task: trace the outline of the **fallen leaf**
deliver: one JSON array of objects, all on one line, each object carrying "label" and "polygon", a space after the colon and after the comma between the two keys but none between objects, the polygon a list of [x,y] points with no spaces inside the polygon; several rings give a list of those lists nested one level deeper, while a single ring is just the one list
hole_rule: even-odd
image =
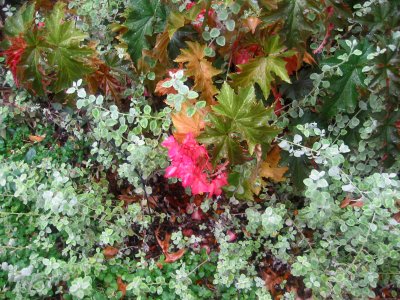
[{"label": "fallen leaf", "polygon": [[124,205],[126,206],[130,204],[135,202],[139,202],[142,198],[140,196],[136,195],[119,195],[118,198],[119,200],[124,201]]},{"label": "fallen leaf", "polygon": [[106,259],[110,259],[114,257],[118,254],[119,250],[120,249],[111,246],[107,246],[103,249],[103,253]]},{"label": "fallen leaf", "polygon": [[181,249],[176,252],[172,253],[167,253],[165,254],[166,256],[165,262],[168,263],[172,263],[176,261],[182,257],[185,253],[186,249]]},{"label": "fallen leaf", "polygon": [[397,222],[398,223],[400,223],[400,212],[398,212],[392,216]]},{"label": "fallen leaf", "polygon": [[38,142],[36,143],[43,141],[46,136],[47,135],[39,136],[33,135],[29,135],[29,140],[32,142]]},{"label": "fallen leaf", "polygon": [[185,63],[186,71],[186,76],[193,76],[195,84],[194,89],[202,93],[201,98],[205,99],[210,105],[213,101],[213,97],[218,91],[216,87],[214,86],[212,78],[217,75],[221,73],[221,71],[213,67],[212,63],[208,61],[205,57],[204,51],[207,45],[202,45],[196,42],[187,42],[188,48],[181,50],[181,54],[174,61],[180,63]]},{"label": "fallen leaf", "polygon": [[262,277],[264,280],[265,285],[272,295],[275,295],[276,293],[276,289],[275,287],[280,285],[283,282],[284,278],[285,277],[280,276],[275,272],[270,269],[266,269],[268,270],[264,271],[261,273]]},{"label": "fallen leaf", "polygon": [[197,137],[205,127],[204,114],[203,110],[197,110],[193,116],[189,117],[187,114],[187,109],[190,107],[186,104],[184,104],[181,111],[178,113],[172,114],[171,118],[174,126],[176,130],[175,129],[174,136],[178,142],[182,142],[188,133],[192,133],[193,137]]},{"label": "fallen leaf", "polygon": [[357,207],[362,207],[364,204],[362,200],[358,199],[352,199],[348,197],[347,197],[341,202],[340,207],[340,208],[344,208],[348,206]]},{"label": "fallen leaf", "polygon": [[126,294],[127,286],[128,285],[123,282],[121,277],[119,275],[117,278],[117,282],[118,290],[122,292],[122,295],[121,300]]},{"label": "fallen leaf", "polygon": [[155,233],[156,238],[158,243],[161,248],[163,253],[164,253],[166,259],[165,260],[166,263],[171,263],[176,261],[181,258],[184,254],[186,250],[187,249],[181,249],[173,253],[169,253],[168,250],[171,237],[171,235],[170,233],[166,233],[164,240],[161,240],[158,235],[158,229]]}]

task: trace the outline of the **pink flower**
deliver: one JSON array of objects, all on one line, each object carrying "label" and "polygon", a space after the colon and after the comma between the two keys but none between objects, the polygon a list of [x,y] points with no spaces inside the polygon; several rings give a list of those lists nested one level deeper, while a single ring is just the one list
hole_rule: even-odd
[{"label": "pink flower", "polygon": [[188,133],[181,145],[178,143],[173,136],[168,137],[162,144],[162,146],[168,148],[168,155],[171,160],[171,165],[166,169],[165,174],[166,178],[176,177],[181,179],[183,187],[190,187],[193,194],[199,194],[208,193],[210,198],[214,195],[220,195],[222,192],[222,187],[227,184],[227,173],[224,171],[225,165],[218,166],[216,172],[213,174],[213,169],[209,159],[208,153],[206,149],[203,145],[199,145],[191,133]]}]

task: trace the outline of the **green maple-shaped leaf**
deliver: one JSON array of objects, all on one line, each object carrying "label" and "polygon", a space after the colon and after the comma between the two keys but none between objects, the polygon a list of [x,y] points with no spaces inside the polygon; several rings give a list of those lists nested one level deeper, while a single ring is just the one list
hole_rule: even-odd
[{"label": "green maple-shaped leaf", "polygon": [[246,141],[249,153],[253,154],[256,145],[260,144],[264,153],[268,148],[273,138],[281,131],[277,128],[269,125],[273,112],[272,108],[266,109],[261,103],[256,100],[254,86],[249,86],[240,90],[238,94],[225,82],[218,96],[218,104],[212,107],[214,113],[211,118],[212,127],[207,127],[206,131],[200,138],[201,142],[214,145],[214,158],[227,157],[231,163],[238,163],[243,161],[243,148],[240,142]]},{"label": "green maple-shaped leaf", "polygon": [[87,36],[86,34],[77,29],[76,29],[74,21],[63,21],[65,4],[58,2],[52,12],[45,20],[46,32],[45,40],[50,50],[47,57],[49,64],[55,68],[54,73],[56,80],[52,84],[52,90],[58,92],[70,86],[71,82],[81,78],[86,74],[87,74],[92,70],[85,63],[85,58],[89,55],[93,53],[93,50],[87,47],[81,47],[80,44]]},{"label": "green maple-shaped leaf", "polygon": [[48,50],[47,46],[42,39],[38,35],[37,29],[32,31],[27,31],[25,35],[25,39],[27,46],[21,59],[21,72],[18,72],[18,76],[27,88],[34,91],[39,95],[43,95],[45,91],[44,72],[41,66],[45,61],[44,55],[44,51]]},{"label": "green maple-shaped leaf", "polygon": [[[339,67],[343,74],[340,76],[335,76],[330,79],[330,86],[329,90],[332,91],[332,96],[326,99],[322,108],[322,113],[326,116],[331,117],[335,115],[339,112],[348,111],[352,111],[356,108],[359,95],[358,88],[366,87],[364,82],[365,76],[362,70],[364,66],[370,62],[367,59],[368,54],[372,51],[368,43],[364,42],[359,45],[355,48],[363,53],[360,55],[351,55],[349,59]],[[342,61],[338,57],[349,52],[349,48],[345,43],[341,43],[345,50],[337,52],[334,57],[325,61],[325,65],[336,65]]]},{"label": "green maple-shaped leaf", "polygon": [[34,19],[35,5],[33,2],[32,4],[23,6],[13,15],[7,18],[3,29],[5,34],[9,37],[15,37],[24,32],[29,28],[30,28],[33,23]]},{"label": "green maple-shaped leaf", "polygon": [[278,9],[269,12],[263,19],[264,22],[271,23],[278,21],[283,21],[284,23],[282,34],[286,37],[286,43],[288,47],[299,48],[305,47],[308,38],[317,30],[317,26],[313,26],[313,19],[317,20],[314,16],[320,12],[319,1],[313,0],[284,0],[278,4]]},{"label": "green maple-shaped leaf", "polygon": [[207,127],[205,133],[198,137],[198,140],[204,144],[213,145],[213,161],[215,162],[222,158],[228,158],[232,164],[243,162],[244,158],[243,154],[243,150],[241,146],[234,137],[234,135],[232,132],[232,121],[226,118],[221,117],[213,115],[210,115],[210,120],[214,127]]},{"label": "green maple-shaped leaf", "polygon": [[266,56],[254,58],[247,63],[239,66],[241,72],[237,74],[231,74],[231,78],[233,79],[233,84],[237,87],[245,87],[257,83],[263,92],[265,99],[269,96],[271,84],[276,76],[289,83],[291,82],[285,67],[287,62],[282,58],[291,56],[295,53],[292,51],[284,51],[287,49],[279,43],[279,36],[275,35],[266,39],[263,43],[263,49]]},{"label": "green maple-shaped leaf", "polygon": [[133,2],[133,6],[127,17],[125,25],[128,29],[124,36],[123,36],[128,46],[128,52],[135,63],[141,58],[143,49],[149,49],[149,44],[146,38],[154,33],[158,33],[164,31],[167,15],[165,5],[159,0],[137,0]]}]

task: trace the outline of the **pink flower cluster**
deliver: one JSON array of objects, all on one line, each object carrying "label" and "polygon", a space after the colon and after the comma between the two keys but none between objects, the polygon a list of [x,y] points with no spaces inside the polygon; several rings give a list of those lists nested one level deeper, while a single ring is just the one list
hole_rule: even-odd
[{"label": "pink flower cluster", "polygon": [[214,195],[220,195],[222,192],[221,188],[228,183],[227,180],[227,174],[224,170],[225,166],[221,165],[217,168],[216,172],[212,174],[213,169],[206,149],[203,145],[199,145],[190,132],[180,145],[173,136],[168,137],[161,145],[168,149],[168,154],[171,160],[171,165],[166,170],[165,177],[169,178],[173,177],[180,178],[184,187],[190,187],[193,194],[199,194],[208,193],[210,198]]}]

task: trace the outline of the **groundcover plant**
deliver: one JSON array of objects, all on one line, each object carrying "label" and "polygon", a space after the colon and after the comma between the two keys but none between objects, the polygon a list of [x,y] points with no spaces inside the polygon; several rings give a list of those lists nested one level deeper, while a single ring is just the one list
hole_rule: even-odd
[{"label": "groundcover plant", "polygon": [[0,24],[0,299],[375,299],[400,297],[400,155],[400,2],[393,0],[133,0],[3,1]]}]

